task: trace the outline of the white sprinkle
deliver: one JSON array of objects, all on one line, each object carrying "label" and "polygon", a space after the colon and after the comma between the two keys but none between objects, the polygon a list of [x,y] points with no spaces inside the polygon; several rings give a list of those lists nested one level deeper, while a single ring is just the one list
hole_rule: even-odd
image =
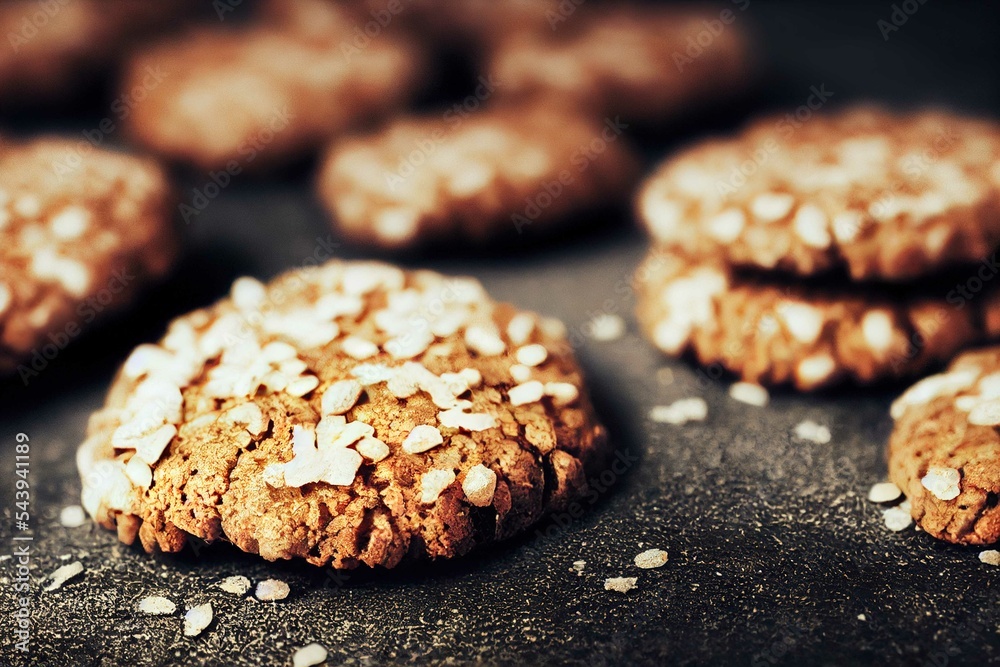
[{"label": "white sprinkle", "polygon": [[172,601],[165,597],[159,596],[148,596],[139,601],[137,608],[139,612],[150,615],[168,615],[173,614],[176,610],[176,605]]},{"label": "white sprinkle", "polygon": [[68,206],[50,220],[50,227],[54,235],[59,238],[65,240],[70,240],[78,238],[85,232],[89,224],[90,214],[86,209],[78,206]]},{"label": "white sprinkle", "polygon": [[565,382],[546,382],[544,389],[546,395],[552,397],[555,405],[559,406],[563,406],[571,404],[577,400],[579,396],[579,389],[571,383]]},{"label": "white sprinkle", "polygon": [[494,330],[482,326],[474,325],[468,327],[465,332],[464,339],[467,346],[472,350],[485,357],[502,355],[506,349],[506,345]]},{"label": "white sprinkle", "polygon": [[877,503],[885,503],[892,502],[898,499],[902,494],[901,490],[892,482],[881,482],[873,485],[870,490],[868,496],[869,501]]},{"label": "white sprinkle", "polygon": [[666,563],[668,559],[668,555],[666,551],[654,548],[645,551],[635,556],[634,562],[637,567],[644,569],[650,569],[660,567]]},{"label": "white sprinkle", "polygon": [[359,360],[367,359],[378,354],[379,350],[378,346],[374,343],[366,339],[356,336],[350,336],[341,341],[341,348],[344,353],[354,359]]},{"label": "white sprinkle", "polygon": [[319,384],[319,380],[317,376],[310,375],[296,378],[285,387],[284,392],[292,396],[301,397],[315,389]]},{"label": "white sprinkle", "polygon": [[232,594],[241,596],[246,594],[251,589],[251,582],[247,577],[240,575],[235,575],[224,578],[217,586],[224,591]]},{"label": "white sprinkle", "polygon": [[511,376],[515,382],[520,383],[528,382],[531,378],[532,374],[532,370],[528,366],[521,364],[512,364],[509,369]]},{"label": "white sprinkle", "polygon": [[418,425],[409,433],[402,444],[402,449],[406,452],[412,454],[418,454],[429,450],[443,443],[443,436],[436,427],[428,425]]},{"label": "white sprinkle", "polygon": [[796,425],[794,429],[794,436],[800,439],[813,442],[817,444],[826,444],[830,442],[832,437],[828,427],[819,424],[811,420],[806,420]]},{"label": "white sprinkle", "polygon": [[473,505],[484,508],[492,503],[495,491],[497,479],[496,473],[482,464],[477,464],[468,471],[462,484],[463,490],[466,496]]},{"label": "white sprinkle", "polygon": [[614,341],[621,338],[624,334],[626,330],[626,323],[620,316],[613,314],[603,313],[594,317],[589,323],[587,329],[591,338],[597,341],[604,342]]},{"label": "white sprinkle", "polygon": [[740,402],[759,407],[763,407],[767,405],[769,401],[769,393],[765,388],[757,384],[745,382],[736,382],[730,386],[729,391],[730,397]]},{"label": "white sprinkle", "polygon": [[212,621],[213,617],[213,610],[210,602],[190,608],[186,613],[184,619],[184,628],[183,632],[185,636],[192,637],[199,635]]},{"label": "white sprinkle", "polygon": [[678,400],[669,405],[654,406],[649,413],[649,417],[653,422],[677,425],[683,425],[691,421],[703,421],[707,416],[708,405],[701,397],[691,397]]},{"label": "white sprinkle", "polygon": [[540,401],[544,395],[544,385],[538,381],[530,381],[511,388],[508,392],[508,396],[512,405],[518,406]]},{"label": "white sprinkle", "polygon": [[1000,566],[1000,551],[994,550],[984,550],[979,555],[979,560],[983,563],[995,566]]},{"label": "white sprinkle", "polygon": [[857,615],[858,620],[865,621],[868,619],[864,613]]},{"label": "white sprinkle", "polygon": [[452,470],[433,469],[421,475],[421,502],[424,504],[433,504],[440,495],[442,491],[455,481],[456,477]]},{"label": "white sprinkle", "polygon": [[59,521],[62,526],[69,528],[75,528],[83,525],[86,521],[86,515],[82,507],[78,505],[70,505],[63,508],[60,513]]},{"label": "white sprinkle", "polygon": [[445,410],[438,413],[438,421],[443,427],[462,429],[472,432],[478,432],[487,430],[497,427],[498,423],[496,419],[493,415],[486,413],[470,413],[466,412],[461,408],[452,408],[454,409]]},{"label": "white sprinkle", "polygon": [[909,510],[900,506],[887,509],[883,511],[883,519],[886,527],[895,532],[899,532],[906,529],[912,524],[912,520]]},{"label": "white sprinkle", "polygon": [[322,415],[341,415],[347,412],[355,406],[364,387],[356,380],[343,380],[334,383],[324,391],[321,402]]},{"label": "white sprinkle", "polygon": [[84,571],[84,566],[78,560],[72,563],[61,567],[57,569],[49,575],[51,582],[45,587],[44,591],[53,591],[58,589],[68,580],[80,574]]},{"label": "white sprinkle", "polygon": [[980,402],[976,404],[969,414],[968,419],[969,424],[984,426],[995,426],[1000,425],[1000,399],[993,399]]},{"label": "white sprinkle", "polygon": [[533,344],[518,348],[516,352],[516,358],[519,363],[529,367],[535,367],[540,365],[548,358],[548,351],[542,344]]},{"label": "white sprinkle", "polygon": [[255,595],[257,599],[264,601],[272,601],[283,600],[289,595],[290,591],[288,584],[280,580],[274,579],[268,579],[258,583],[255,590]]},{"label": "white sprinkle", "polygon": [[314,642],[296,650],[293,656],[293,667],[313,667],[322,663],[328,658],[328,650],[320,644]]},{"label": "white sprinkle", "polygon": [[763,193],[756,196],[751,204],[751,210],[754,216],[759,219],[766,222],[773,222],[784,218],[791,210],[795,203],[794,197],[786,193]]},{"label": "white sprinkle", "polygon": [[355,449],[363,458],[376,462],[382,460],[390,455],[390,449],[384,442],[374,437],[368,436],[363,438],[355,444]]},{"label": "white sprinkle", "polygon": [[941,500],[948,501],[952,500],[960,495],[960,487],[961,473],[956,469],[945,467],[931,467],[926,474],[921,480],[921,484],[936,497]]},{"label": "white sprinkle", "polygon": [[625,593],[637,587],[637,577],[614,577],[612,578],[607,578],[604,583],[605,590],[614,591]]},{"label": "white sprinkle", "polygon": [[513,316],[508,324],[507,330],[507,334],[512,343],[516,345],[523,345],[530,339],[535,327],[535,317],[527,313],[519,313]]}]

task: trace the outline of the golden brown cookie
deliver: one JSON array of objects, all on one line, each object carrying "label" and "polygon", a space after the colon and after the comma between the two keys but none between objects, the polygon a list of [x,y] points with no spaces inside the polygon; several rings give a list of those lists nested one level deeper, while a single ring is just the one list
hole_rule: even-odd
[{"label": "golden brown cookie", "polygon": [[546,10],[548,26],[540,30],[516,30],[491,55],[488,72],[502,83],[498,96],[507,99],[555,98],[564,102],[575,101],[581,109],[591,113],[620,115],[629,122],[655,123],[711,101],[726,98],[746,87],[750,76],[750,55],[744,31],[735,11],[708,12],[628,6],[595,9],[584,5],[570,13],[561,2],[555,11]]},{"label": "golden brown cookie", "polygon": [[147,551],[179,551],[189,539],[223,540],[270,560],[298,558],[348,569],[362,564],[392,567],[403,560],[460,556],[476,546],[509,537],[585,492],[588,473],[606,456],[606,432],[597,422],[561,323],[491,301],[477,281],[422,271],[407,272],[378,262],[334,262],[285,274],[266,285],[248,277],[235,281],[229,298],[175,320],[160,344],[139,346],[124,364],[102,410],[93,415],[78,457],[85,509],[103,526],[117,529],[120,539],[131,544],[137,536]]},{"label": "golden brown cookie", "polygon": [[568,220],[569,215],[608,206],[625,198],[637,174],[637,163],[622,134],[628,126],[615,118],[598,123],[555,107],[510,107],[464,113],[452,109],[437,117],[398,120],[375,134],[334,143],[326,157],[316,186],[337,227],[347,236],[359,242],[397,249],[456,238],[480,243],[511,232],[540,231]]},{"label": "golden brown cookie", "polygon": [[845,380],[863,384],[913,375],[934,364],[946,361],[964,346],[1000,334],[1000,295],[995,288],[964,299],[951,278],[907,287],[818,284],[747,271],[736,271],[720,260],[694,261],[667,249],[653,250],[635,275],[639,320],[651,341],[664,352],[676,356],[692,350],[700,362],[721,373],[722,368],[748,381],[771,385],[791,384],[801,390],[813,390]]},{"label": "golden brown cookie", "polygon": [[177,238],[172,220],[174,199],[164,171],[152,161],[93,148],[88,142],[42,137],[29,142],[0,144],[0,375],[17,372],[26,384],[36,377],[59,352],[99,317],[128,303],[142,286],[165,273],[176,256]]},{"label": "golden brown cookie", "polygon": [[934,537],[954,543],[984,545],[1000,541],[1000,433],[1000,349],[994,347],[963,354],[955,359],[945,372],[925,378],[906,391],[892,406],[892,415],[896,421],[888,446],[890,478],[909,498],[913,518],[923,530]]},{"label": "golden brown cookie", "polygon": [[126,90],[143,85],[152,70],[162,75],[126,121],[130,136],[146,147],[175,160],[191,163],[204,170],[226,170],[231,174],[280,166],[312,152],[317,145],[350,130],[376,121],[409,101],[423,79],[423,54],[405,35],[390,26],[373,37],[357,41],[356,29],[360,18],[332,3],[308,3],[318,11],[314,25],[323,30],[305,31],[297,14],[285,21],[259,22],[241,29],[203,29],[141,51],[129,62],[123,86]]},{"label": "golden brown cookie", "polygon": [[[732,264],[811,275],[831,270],[848,271],[853,279],[907,280],[954,264],[980,260],[1000,245],[1000,125],[933,110],[903,114],[875,108],[853,108],[830,114],[817,113],[801,121],[791,114],[758,120],[734,137],[701,143],[666,161],[646,183],[638,200],[639,215],[658,244],[679,248],[692,256],[720,257]],[[821,90],[813,95],[821,106]]]}]

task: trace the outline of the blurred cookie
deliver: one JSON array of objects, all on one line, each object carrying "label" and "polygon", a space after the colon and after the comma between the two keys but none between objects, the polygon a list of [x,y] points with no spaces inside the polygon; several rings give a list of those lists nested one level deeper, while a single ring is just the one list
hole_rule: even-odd
[{"label": "blurred cookie", "polygon": [[646,183],[639,198],[639,213],[657,243],[679,248],[693,256],[723,257],[731,264],[783,270],[804,275],[844,269],[855,279],[907,280],[953,264],[984,258],[1000,244],[1000,127],[994,123],[974,120],[943,112],[896,113],[874,108],[857,108],[798,121],[793,114],[757,121],[733,138],[704,142],[668,160]]},{"label": "blurred cookie", "polygon": [[470,114],[451,110],[436,118],[400,119],[373,135],[336,142],[326,156],[318,182],[319,195],[342,233],[359,242],[394,248],[458,238],[478,243],[507,233],[546,229],[559,222],[569,222],[568,216],[622,201],[638,173],[636,163],[621,134],[628,125],[610,119],[601,125],[556,107],[494,109]]},{"label": "blurred cookie", "polygon": [[892,406],[895,426],[889,442],[889,470],[891,479],[906,495],[910,502],[912,516],[923,530],[934,537],[954,543],[984,545],[1000,541],[1000,510],[997,499],[1000,494],[1000,392],[1000,347],[961,354],[944,373],[925,378],[906,391]]},{"label": "blurred cookie", "polygon": [[0,49],[0,97],[5,107],[21,107],[65,99],[93,82],[95,77],[113,67],[135,41],[165,28],[192,13],[194,2],[189,0],[165,3],[152,3],[147,0],[117,0],[111,8],[107,2],[95,0],[50,1],[38,0],[15,0],[0,3],[0,32],[8,43],[7,48]]},{"label": "blurred cookie", "polygon": [[521,99],[550,98],[576,102],[582,110],[598,114],[620,115],[629,122],[654,123],[713,100],[729,97],[746,86],[750,73],[750,56],[744,33],[733,10],[723,12],[729,23],[722,22],[722,14],[634,7],[600,8],[580,7],[568,14],[562,2],[555,18],[547,13],[551,27],[537,31],[518,30],[496,48],[490,59],[488,72],[501,83],[500,97]]},{"label": "blurred cookie", "polygon": [[926,285],[902,287],[823,285],[734,270],[718,259],[692,260],[666,249],[652,251],[635,275],[639,320],[651,341],[667,354],[678,355],[690,351],[718,377],[724,369],[752,382],[770,385],[790,384],[801,390],[813,390],[845,380],[867,383],[914,375],[934,364],[946,361],[964,346],[1000,334],[1000,292],[987,291],[966,302],[957,292]]},{"label": "blurred cookie", "polygon": [[102,410],[93,415],[77,459],[83,483],[83,503],[90,515],[129,544],[137,537],[147,551],[179,552],[189,539],[224,540],[269,560],[303,558],[316,565],[393,567],[403,560],[450,557],[513,535],[587,491],[587,474],[606,460],[606,436],[591,407],[562,324],[491,301],[477,281],[422,271],[408,272],[380,263],[334,261],[318,267],[290,272],[265,285],[247,277],[235,281],[230,298],[175,320],[160,344],[139,346],[124,364]]},{"label": "blurred cookie", "polygon": [[165,174],[154,162],[97,149],[84,142],[46,137],[35,141],[0,145],[0,376],[16,372],[26,384],[36,377],[58,353],[98,317],[130,302],[138,289],[166,272],[176,255],[176,237],[172,222],[173,202]]},{"label": "blurred cookie", "polygon": [[358,40],[356,17],[329,4],[330,11],[320,13],[316,24],[324,29],[308,32],[295,20],[277,21],[274,26],[261,24],[234,30],[204,29],[144,50],[129,62],[123,88],[130,89],[148,80],[150,70],[163,74],[126,121],[131,136],[145,146],[172,159],[187,162],[205,170],[260,170],[279,166],[311,153],[316,145],[353,128],[369,124],[403,105],[415,92],[423,76],[422,54],[412,42],[391,27],[374,36]]}]

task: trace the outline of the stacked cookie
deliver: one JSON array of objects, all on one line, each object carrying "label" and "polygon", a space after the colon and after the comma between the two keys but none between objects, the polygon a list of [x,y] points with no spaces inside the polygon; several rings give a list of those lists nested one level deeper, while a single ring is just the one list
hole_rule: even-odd
[{"label": "stacked cookie", "polygon": [[1000,241],[1000,129],[994,124],[936,111],[900,114],[877,108],[856,108],[799,121],[792,115],[756,121],[735,137],[704,142],[665,162],[644,185],[638,200],[638,213],[657,244],[638,272],[639,318],[654,344],[669,355],[693,354],[715,377],[728,370],[747,381],[812,390],[844,380],[865,383],[915,374],[954,355],[962,347],[1000,334],[1000,298],[991,285],[993,254]]}]

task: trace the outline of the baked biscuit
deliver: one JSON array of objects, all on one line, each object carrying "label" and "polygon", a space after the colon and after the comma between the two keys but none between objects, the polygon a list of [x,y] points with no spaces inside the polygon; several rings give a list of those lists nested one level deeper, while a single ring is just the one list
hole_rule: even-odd
[{"label": "baked biscuit", "polygon": [[[655,123],[714,100],[728,97],[747,86],[751,70],[748,43],[734,13],[728,9],[729,24],[721,22],[720,15],[680,10],[631,7],[599,9],[580,7],[573,15],[545,30],[518,30],[500,44],[491,55],[488,71],[503,84],[498,97],[519,99],[551,98],[578,103],[582,110],[609,115],[620,115],[630,122]],[[706,45],[688,55],[691,44],[707,34]]]},{"label": "baked biscuit", "polygon": [[568,215],[607,206],[625,197],[637,174],[637,163],[621,135],[624,125],[609,118],[603,125],[555,107],[497,108],[463,116],[446,112],[442,118],[399,119],[376,134],[334,143],[326,157],[317,184],[320,197],[342,233],[358,242],[397,248],[456,238],[479,243],[512,231],[541,230],[567,220]]},{"label": "baked biscuit", "polygon": [[943,373],[925,378],[906,391],[891,407],[895,425],[888,448],[890,478],[909,498],[913,518],[922,530],[935,537],[952,543],[983,545],[1000,541],[1000,436],[997,429],[1000,424],[1000,348],[993,347],[962,354]]},{"label": "baked biscuit", "polygon": [[125,305],[146,282],[164,275],[176,255],[177,240],[172,220],[174,198],[163,170],[151,161],[86,146],[87,152],[81,153],[79,141],[43,137],[29,142],[0,144],[0,376],[17,372],[26,384],[44,368],[48,360],[102,314]]},{"label": "baked biscuit", "polygon": [[165,74],[126,121],[129,134],[142,145],[172,159],[189,163],[205,170],[263,170],[280,166],[311,153],[316,145],[357,127],[371,123],[405,104],[417,90],[423,75],[421,50],[392,26],[364,42],[356,42],[354,15],[331,4],[316,24],[324,29],[309,32],[293,19],[232,30],[202,29],[142,51],[130,61],[124,79],[125,90],[141,84],[151,67]]},{"label": "baked biscuit", "polygon": [[769,385],[790,384],[801,390],[813,390],[845,380],[862,384],[914,375],[937,363],[945,362],[964,346],[1000,334],[1000,293],[987,290],[969,302],[959,299],[957,294],[933,285],[867,287],[823,285],[747,271],[736,271],[718,259],[692,260],[669,250],[653,250],[635,275],[639,319],[650,340],[665,353],[678,356],[691,350],[702,364],[734,373],[744,380]]},{"label": "baked biscuit", "polygon": [[451,557],[516,533],[585,492],[588,472],[605,459],[607,439],[592,410],[562,324],[491,301],[477,281],[422,271],[406,272],[382,263],[333,261],[322,266],[288,272],[266,285],[247,277],[235,281],[229,298],[173,321],[160,344],[139,346],[126,362],[111,387],[105,407],[91,417],[87,438],[78,453],[85,509],[103,526],[117,529],[120,540],[131,544],[137,536],[147,551],[179,552],[189,539],[224,540],[269,560],[303,558],[314,564],[348,569],[361,565],[392,567],[404,560]]},{"label": "baked biscuit", "polygon": [[997,124],[934,111],[900,114],[876,108],[854,108],[831,114],[818,114],[801,123],[791,115],[756,121],[734,138],[706,141],[668,160],[645,184],[638,201],[638,213],[657,243],[681,249],[691,256],[721,257],[733,265],[778,269],[806,276],[832,270],[847,271],[853,279],[907,280],[960,262],[977,261],[1000,245],[1000,129]]}]

